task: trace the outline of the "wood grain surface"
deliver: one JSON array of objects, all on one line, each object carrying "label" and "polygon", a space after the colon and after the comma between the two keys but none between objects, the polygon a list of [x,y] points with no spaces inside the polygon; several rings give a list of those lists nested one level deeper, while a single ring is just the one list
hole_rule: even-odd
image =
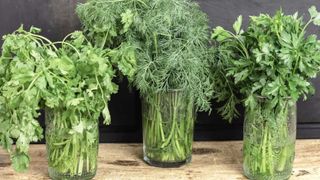
[{"label": "wood grain surface", "polygon": [[[75,8],[78,4],[87,0],[0,0],[0,46],[2,42],[1,36],[11,33],[23,23],[26,29],[32,25],[43,29],[42,34],[53,41],[60,40],[69,33],[82,28],[75,12]],[[308,17],[308,8],[313,5],[320,9],[320,0],[210,0],[195,0],[200,4],[201,8],[209,17],[211,27],[222,26],[228,29],[232,29],[233,24],[238,15],[243,14],[244,27],[248,24],[248,16],[263,13],[267,13],[272,14],[281,7],[286,14],[291,14],[298,11]],[[129,90],[128,85],[125,81],[114,81],[120,84],[119,93],[112,96],[109,106],[112,119],[112,123],[109,127],[100,126],[100,142],[142,142],[141,119],[141,114],[139,93],[133,88]],[[217,103],[213,102],[212,106],[213,110],[209,117],[207,112],[198,113],[197,120],[195,127],[195,140],[238,140],[242,139],[242,117],[234,121],[231,125],[222,119],[216,112]],[[320,138],[320,111],[318,110],[320,105],[320,77],[312,80],[317,92],[306,101],[299,101],[298,106],[298,115],[297,138]],[[320,28],[312,26],[308,30],[309,33],[316,33],[320,38]],[[41,124],[44,126],[44,115],[39,118]]]},{"label": "wood grain surface", "polygon": [[[185,180],[183,179],[220,180],[243,180],[247,178],[242,175],[242,141],[217,141],[215,142],[195,142],[194,145],[192,162],[179,168],[158,168],[149,166],[142,161],[142,144],[100,144],[99,153],[99,160],[98,171],[95,180],[143,180],[164,179],[173,180],[178,179]],[[296,146],[296,156],[293,170],[291,180],[299,179],[300,180],[316,180],[320,179],[320,140],[298,140]],[[5,151],[0,150],[0,179],[11,180],[35,180],[48,179],[45,145],[32,145],[30,151],[32,160],[29,171],[25,173],[17,173],[12,170],[8,155]]]}]

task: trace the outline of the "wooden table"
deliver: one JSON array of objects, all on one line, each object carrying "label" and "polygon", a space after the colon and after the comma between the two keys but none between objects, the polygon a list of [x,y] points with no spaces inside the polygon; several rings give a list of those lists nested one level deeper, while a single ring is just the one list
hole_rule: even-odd
[{"label": "wooden table", "polygon": [[[114,179],[119,180],[126,179],[138,180],[167,179],[173,180],[178,179],[224,180],[239,180],[246,179],[242,174],[242,141],[230,141],[216,142],[194,142],[193,158],[191,163],[180,168],[165,169],[163,168],[157,168],[149,166],[142,161],[142,144],[100,144],[98,171],[95,180]],[[298,140],[296,147],[296,157],[291,179],[308,180],[320,180],[320,140]],[[0,180],[35,180],[48,179],[45,145],[31,145],[30,154],[32,159],[29,171],[25,173],[15,173],[11,168],[8,154],[4,151],[0,149]]]}]

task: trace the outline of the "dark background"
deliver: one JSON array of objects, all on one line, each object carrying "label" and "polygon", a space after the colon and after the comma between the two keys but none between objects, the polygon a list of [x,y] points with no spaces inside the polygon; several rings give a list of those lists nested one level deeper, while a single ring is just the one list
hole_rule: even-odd
[{"label": "dark background", "polygon": [[[74,12],[76,5],[85,0],[0,0],[0,36],[12,32],[22,24],[26,27],[33,25],[43,29],[42,34],[53,40],[60,40],[67,34],[75,30],[80,30],[80,24]],[[248,16],[263,13],[268,13],[272,14],[281,7],[285,13],[291,14],[297,11],[309,18],[307,11],[311,5],[315,5],[320,9],[320,0],[278,0],[274,1],[268,0],[198,0],[200,5],[210,18],[210,23],[211,27],[220,26],[230,29],[237,16],[241,14],[244,16],[244,23],[247,24]],[[126,81],[120,83],[120,89],[118,94],[113,96],[109,105],[112,118],[112,125],[107,127],[103,126],[100,127],[100,140],[103,142],[141,142],[141,113],[139,95],[135,90],[128,90]],[[202,113],[198,113],[198,116],[195,129],[195,140],[233,140],[242,138],[242,117],[230,124],[222,120],[213,109],[212,114]],[[298,138],[320,138],[320,78],[312,80],[318,91],[305,102],[299,101],[298,106]],[[320,28],[312,27],[307,31],[320,35]],[[43,122],[43,115],[40,120]],[[214,108],[216,104],[212,103]]]}]

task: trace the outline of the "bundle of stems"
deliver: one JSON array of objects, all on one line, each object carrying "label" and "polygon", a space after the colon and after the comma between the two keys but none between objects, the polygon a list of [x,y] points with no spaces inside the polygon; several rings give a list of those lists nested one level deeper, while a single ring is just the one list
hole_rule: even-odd
[{"label": "bundle of stems", "polygon": [[244,125],[244,172],[251,178],[263,179],[266,177],[277,177],[285,179],[291,173],[292,165],[294,159],[295,151],[294,152],[296,129],[295,125],[296,117],[296,108],[295,104],[289,104],[288,99],[284,107],[278,113],[276,109],[269,111],[266,107],[266,102],[261,102],[253,109],[247,108]]},{"label": "bundle of stems", "polygon": [[[52,178],[60,179],[65,178],[69,179],[90,178],[96,173],[97,167],[97,160],[99,139],[98,130],[98,122],[85,113],[77,112],[73,112],[64,108],[55,108],[53,109],[47,108],[45,112],[46,116],[46,141],[48,157],[49,173]],[[74,114],[75,116],[70,116],[70,114]]]},{"label": "bundle of stems", "polygon": [[195,114],[193,102],[183,91],[178,91],[174,90],[167,93],[159,93],[148,96],[148,101],[145,101],[143,105],[143,126],[144,148],[148,160],[160,163],[163,162],[169,163],[182,162],[190,160],[192,151],[193,133]]}]

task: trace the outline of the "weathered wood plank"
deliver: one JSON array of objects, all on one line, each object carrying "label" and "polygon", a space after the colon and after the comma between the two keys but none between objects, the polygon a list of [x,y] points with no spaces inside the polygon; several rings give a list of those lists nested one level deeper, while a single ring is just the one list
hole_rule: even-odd
[{"label": "weathered wood plank", "polygon": [[[242,174],[242,153],[241,149],[242,145],[242,141],[231,141],[227,142],[195,142],[194,145],[192,163],[180,168],[167,169],[151,167],[145,164],[142,160],[142,144],[100,144],[98,172],[95,180],[114,179],[146,180],[155,179],[200,179],[204,180],[209,179],[221,180],[230,179],[234,179],[239,180],[246,179]],[[311,180],[320,179],[320,140],[298,140],[296,147],[296,157],[291,180]],[[14,172],[11,167],[8,155],[2,150],[0,150],[0,179],[17,180],[21,180],[48,179],[46,155],[44,145],[32,145],[30,151],[32,161],[29,172],[19,174]]]}]

